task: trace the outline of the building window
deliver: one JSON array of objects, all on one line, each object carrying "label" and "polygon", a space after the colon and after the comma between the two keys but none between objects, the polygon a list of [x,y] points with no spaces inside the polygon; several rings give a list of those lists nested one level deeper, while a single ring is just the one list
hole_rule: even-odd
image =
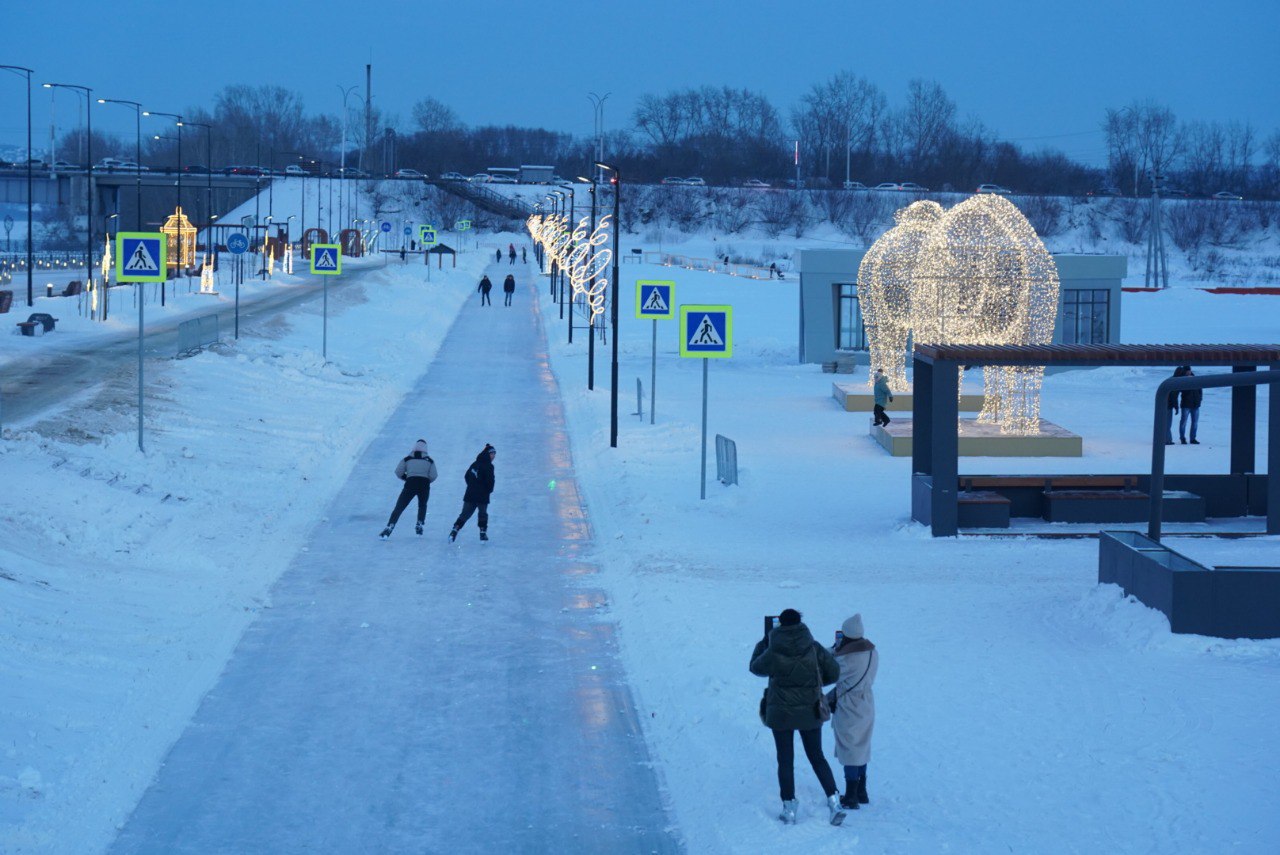
[{"label": "building window", "polygon": [[1064,289],[1063,294],[1063,318],[1061,339],[1063,344],[1100,344],[1109,342],[1110,291],[1106,289]]},{"label": "building window", "polygon": [[837,349],[860,351],[867,349],[866,338],[856,285],[852,284],[838,284],[836,288],[838,297],[837,315],[838,319],[837,342]]}]

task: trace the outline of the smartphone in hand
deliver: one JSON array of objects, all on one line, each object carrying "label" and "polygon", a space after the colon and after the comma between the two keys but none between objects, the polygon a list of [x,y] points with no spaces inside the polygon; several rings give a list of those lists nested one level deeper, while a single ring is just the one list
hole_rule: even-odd
[{"label": "smartphone in hand", "polygon": [[843,642],[844,638],[844,634],[842,630],[835,630],[835,646],[837,647]]},{"label": "smartphone in hand", "polygon": [[768,638],[771,632],[778,625],[778,616],[764,616],[764,634],[766,639]]}]

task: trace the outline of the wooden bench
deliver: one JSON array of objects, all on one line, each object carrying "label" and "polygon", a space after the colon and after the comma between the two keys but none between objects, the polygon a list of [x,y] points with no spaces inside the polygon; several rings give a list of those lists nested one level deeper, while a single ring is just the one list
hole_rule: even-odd
[{"label": "wooden bench", "polygon": [[1011,501],[1006,497],[993,491],[960,491],[957,495],[957,523],[960,527],[973,528],[1008,528],[1010,524]]},{"label": "wooden bench", "polygon": [[[1055,490],[1045,492],[1045,519],[1050,522],[1093,523],[1123,523],[1140,522],[1148,519],[1150,511],[1150,497],[1148,493],[1135,490]],[[1162,516],[1170,522],[1203,522],[1206,518],[1204,498],[1185,491],[1164,491]]]}]

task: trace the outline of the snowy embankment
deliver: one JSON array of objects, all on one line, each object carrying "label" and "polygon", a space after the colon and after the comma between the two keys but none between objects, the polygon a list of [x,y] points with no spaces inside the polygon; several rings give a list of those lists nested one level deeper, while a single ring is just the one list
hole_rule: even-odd
[{"label": "snowy embankment", "polygon": [[[909,517],[909,460],[889,458],[867,435],[868,414],[843,413],[829,396],[833,380],[866,382],[795,364],[796,282],[749,282],[718,275],[631,264],[622,266],[620,447],[609,445],[608,348],[597,348],[597,390],[586,391],[586,335],[579,329],[571,347],[549,297],[543,296],[555,368],[565,400],[575,460],[641,721],[691,852],[879,852],[1274,852],[1280,843],[1279,784],[1272,765],[1280,739],[1266,712],[1280,706],[1280,641],[1252,642],[1172,635],[1162,615],[1097,584],[1095,540],[934,539]],[[802,755],[796,760],[801,825],[780,826],[772,740],[755,715],[764,682],[746,668],[765,615],[798,607],[819,641],[828,644],[844,619],[858,611],[882,654],[869,782],[872,803],[836,830],[826,825],[819,788]],[[718,485],[712,447],[707,500],[699,501],[700,363],[677,356],[675,322],[660,322],[656,425],[633,417],[636,377],[643,379],[648,410],[650,322],[632,320],[634,281],[646,278],[677,280],[676,303],[733,303],[736,356],[710,363],[709,435],[723,433],[737,442],[740,486]],[[1167,370],[1095,371],[1056,374],[1045,381],[1045,416],[1084,435],[1086,456],[1047,467],[1091,471],[1146,471],[1152,392]],[[1177,291],[1126,296],[1124,339],[1132,342],[1280,341],[1280,298]],[[1228,393],[1206,393],[1199,446],[1174,447],[1170,471],[1226,471]],[[964,458],[961,471],[1045,471],[1045,461]],[[1280,543],[1271,538],[1250,544],[1280,556]]]},{"label": "snowy embankment", "polygon": [[147,369],[147,452],[139,455],[134,432],[136,375],[127,367],[85,402],[25,425],[7,425],[0,452],[5,493],[0,521],[0,778],[0,852],[94,852],[110,842],[258,610],[270,608],[269,589],[294,556],[361,450],[427,366],[489,254],[474,251],[426,279],[423,265],[346,260],[346,276],[329,286],[329,362],[320,359],[321,309],[319,300],[245,328],[239,340],[185,360],[152,360]]}]

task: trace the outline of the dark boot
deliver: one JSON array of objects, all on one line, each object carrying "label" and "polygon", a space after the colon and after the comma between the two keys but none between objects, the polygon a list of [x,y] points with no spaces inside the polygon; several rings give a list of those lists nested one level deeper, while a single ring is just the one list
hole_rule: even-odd
[{"label": "dark boot", "polygon": [[857,787],[856,797],[859,804],[869,804],[869,799],[867,789],[867,781],[866,772],[864,771],[858,782]]},{"label": "dark boot", "polygon": [[841,807],[847,810],[856,810],[861,808],[857,798],[857,786],[856,782],[846,781],[846,793],[840,797],[840,803]]}]

